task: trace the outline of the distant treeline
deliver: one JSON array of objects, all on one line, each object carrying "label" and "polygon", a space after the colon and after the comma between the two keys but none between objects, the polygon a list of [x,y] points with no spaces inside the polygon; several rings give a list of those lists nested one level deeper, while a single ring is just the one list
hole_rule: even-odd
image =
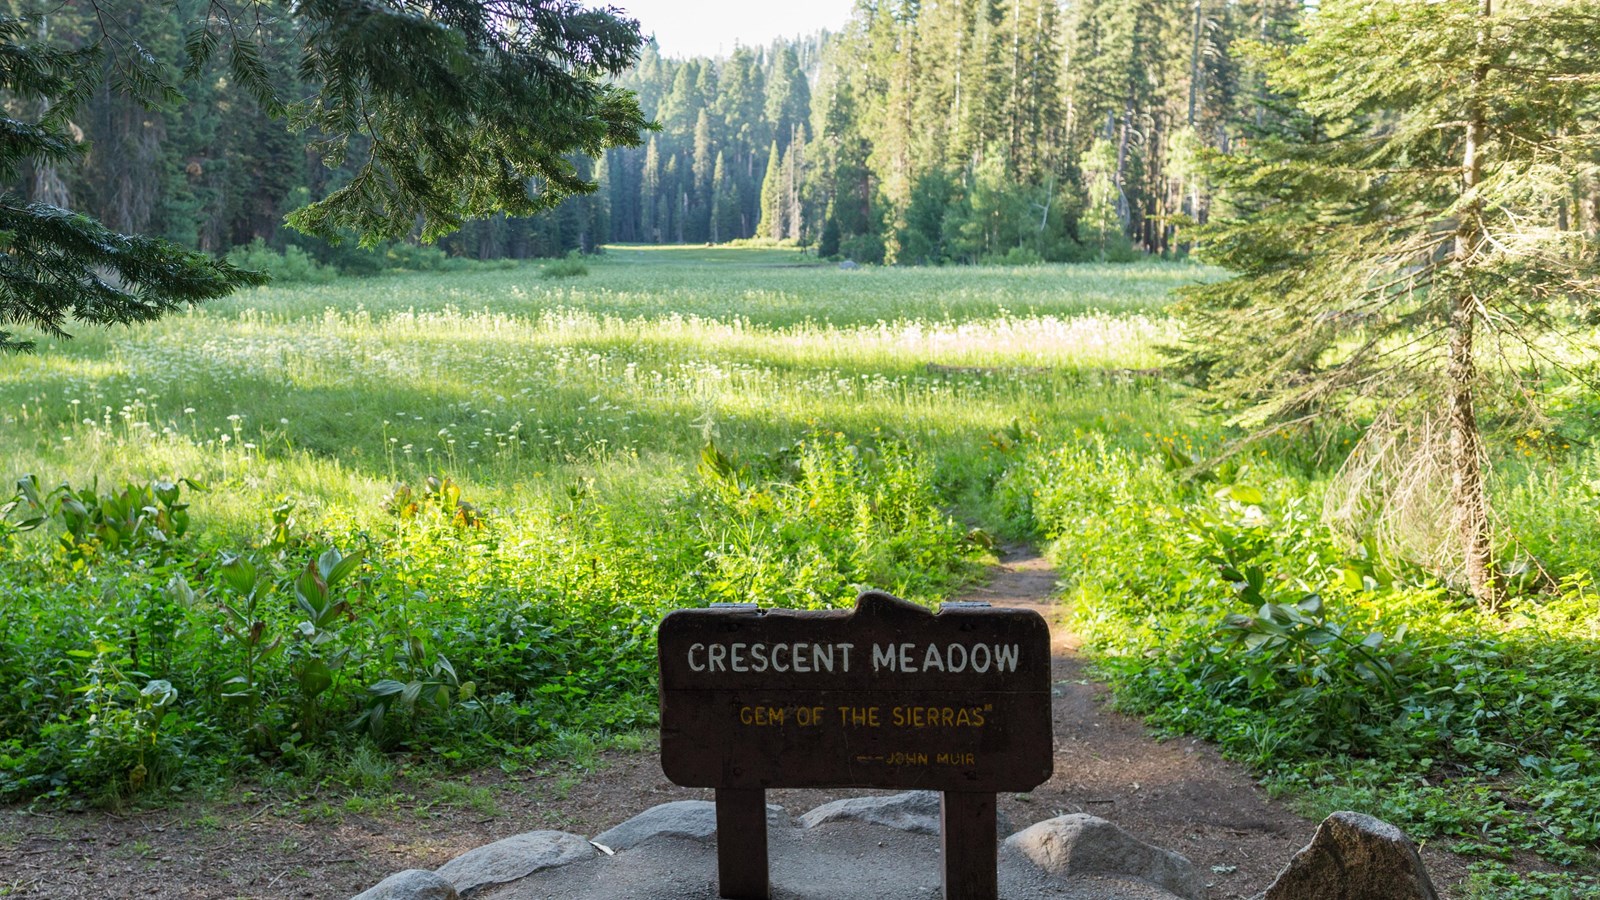
[{"label": "distant treeline", "polygon": [[863,261],[926,263],[1114,258],[1173,250],[1177,217],[1204,218],[1208,197],[1196,163],[1202,147],[1221,148],[1275,119],[1272,100],[1234,45],[1242,39],[1288,41],[1303,5],[1295,0],[1081,0],[861,0],[842,32],[756,50],[739,49],[726,59],[665,60],[650,48],[624,81],[662,128],[644,148],[611,151],[603,165],[604,234],[613,241],[699,242],[751,237],[791,239]]},{"label": "distant treeline", "polygon": [[[717,242],[754,237],[798,241],[825,255],[894,263],[1072,260],[1173,252],[1176,217],[1204,218],[1208,195],[1195,161],[1203,147],[1225,148],[1273,115],[1273,103],[1235,45],[1243,39],[1287,41],[1303,5],[1297,0],[861,0],[842,31],[736,51],[722,59],[671,60],[648,44],[637,66],[621,79],[660,127],[643,145],[573,162],[601,188],[542,216],[474,221],[440,243],[448,254],[482,259],[554,256],[611,242]],[[358,266],[353,249],[328,247],[285,228],[283,214],[338,185],[348,173],[311,155],[219,66],[184,85],[198,102],[150,111],[110,89],[93,97],[79,126],[93,147],[82,163],[60,170],[43,165],[23,188],[30,197],[84,211],[123,232],[156,234],[215,253],[259,241],[276,248],[297,244],[323,263]],[[182,28],[205,0],[119,6],[120,27],[152,53],[182,60]],[[294,96],[294,36],[285,22],[263,24],[262,65]],[[92,9],[66,5],[40,20],[41,37],[69,42],[88,33]]]}]

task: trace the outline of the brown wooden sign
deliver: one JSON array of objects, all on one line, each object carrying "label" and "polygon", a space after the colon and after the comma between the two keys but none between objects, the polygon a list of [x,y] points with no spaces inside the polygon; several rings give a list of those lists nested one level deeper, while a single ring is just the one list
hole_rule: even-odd
[{"label": "brown wooden sign", "polygon": [[[921,789],[945,791],[946,897],[994,897],[994,792],[1029,790],[1050,778],[1053,766],[1049,627],[1035,611],[946,603],[937,614],[881,592],[862,593],[853,611],[764,610],[748,605],[673,611],[659,628],[662,766],[668,778],[681,786],[718,788],[719,852],[724,897],[767,897],[763,791],[768,788],[833,787]],[[732,855],[723,837],[737,834],[744,847]],[[952,811],[957,812],[963,839],[953,841]],[[759,858],[759,880],[747,860]],[[972,863],[972,846],[987,849]],[[951,886],[963,881],[978,885],[971,890]],[[725,817],[739,828],[724,828]]]}]

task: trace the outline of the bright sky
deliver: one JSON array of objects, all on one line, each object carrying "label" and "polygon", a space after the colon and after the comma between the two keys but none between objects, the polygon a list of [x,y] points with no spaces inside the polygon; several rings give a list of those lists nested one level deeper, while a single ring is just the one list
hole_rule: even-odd
[{"label": "bright sky", "polygon": [[824,29],[837,31],[844,25],[853,6],[853,0],[590,0],[592,6],[611,5],[619,7],[641,22],[641,30],[646,36],[655,35],[663,55],[677,57],[726,55],[738,44],[755,47],[764,45],[775,38],[808,34]]}]

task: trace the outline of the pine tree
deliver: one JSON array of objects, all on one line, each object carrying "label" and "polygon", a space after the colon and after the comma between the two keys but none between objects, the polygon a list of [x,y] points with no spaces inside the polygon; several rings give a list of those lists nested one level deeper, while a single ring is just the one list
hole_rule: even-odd
[{"label": "pine tree", "polygon": [[645,240],[659,244],[663,238],[660,209],[661,205],[662,170],[657,137],[653,135],[649,140],[643,162],[643,168],[639,187],[641,233]]},{"label": "pine tree", "polygon": [[760,216],[757,228],[757,235],[761,237],[781,240],[785,235],[785,225],[782,207],[783,194],[782,183],[782,156],[775,140],[771,146],[768,154],[765,175],[761,183],[760,196]]},{"label": "pine tree", "polygon": [[[595,154],[610,146],[636,143],[646,123],[634,97],[601,81],[629,66],[640,48],[637,22],[555,0],[515,0],[490,4],[479,0],[438,0],[424,17],[399,0],[358,4],[316,0],[294,6],[304,34],[299,71],[319,91],[297,122],[320,133],[315,148],[332,163],[343,162],[358,136],[367,140],[367,154],[349,183],[290,216],[290,223],[303,232],[336,239],[340,228],[351,228],[371,239],[404,237],[420,222],[424,240],[449,232],[467,217],[503,212],[524,216],[557,206],[566,196],[593,191],[594,184],[578,177],[567,157],[573,153]],[[241,87],[282,106],[250,59],[251,46],[234,37],[233,66]],[[202,35],[226,36],[226,23],[209,20]],[[195,59],[204,58],[205,38],[192,38]],[[541,186],[529,191],[530,178]]]},{"label": "pine tree", "polygon": [[780,217],[783,222],[786,236],[799,241],[804,238],[805,222],[801,191],[805,176],[805,143],[800,140],[793,140],[783,154],[782,171],[780,187]]},{"label": "pine tree", "polygon": [[701,106],[701,99],[698,86],[700,61],[691,59],[678,66],[675,70],[670,89],[663,99],[656,118],[663,131],[677,135],[687,135],[694,131]]},{"label": "pine tree", "polygon": [[1538,397],[1536,335],[1563,332],[1566,312],[1599,289],[1595,240],[1561,220],[1572,168],[1600,141],[1600,92],[1592,49],[1600,43],[1600,4],[1587,0],[1445,0],[1424,4],[1393,0],[1327,0],[1304,28],[1304,43],[1268,60],[1269,86],[1295,104],[1291,126],[1254,140],[1245,154],[1214,160],[1212,173],[1227,189],[1227,213],[1199,233],[1208,258],[1239,274],[1230,280],[1190,291],[1186,301],[1192,332],[1187,364],[1217,392],[1250,401],[1238,422],[1264,431],[1330,416],[1376,417],[1332,493],[1346,528],[1390,539],[1393,547],[1460,578],[1481,605],[1493,609],[1503,596],[1484,476],[1483,414],[1506,418]]},{"label": "pine tree", "polygon": [[[241,285],[260,283],[264,279],[159,239],[120,234],[86,216],[41,202],[26,202],[9,191],[0,196],[0,324],[38,328],[52,337],[67,338],[68,317],[90,324],[121,324],[151,320],[179,307],[228,294]],[[5,119],[6,140],[0,142],[0,184],[17,184],[25,167],[66,165],[82,157],[83,145],[70,134],[71,117],[92,94],[102,73],[100,48],[66,50],[32,44],[29,23],[10,17],[0,18],[0,43],[7,59],[0,69],[0,90],[39,114],[29,119]],[[0,352],[31,350],[35,342],[0,327]]]},{"label": "pine tree", "polygon": [[681,230],[682,184],[683,173],[679,163],[678,154],[667,155],[662,171],[660,186],[660,194],[657,201],[657,223],[655,231],[660,236],[658,240],[682,243],[683,235]]},{"label": "pine tree", "polygon": [[721,155],[714,150],[711,132],[710,114],[703,108],[698,112],[693,141],[693,190],[691,206],[693,213],[693,222],[690,230],[690,239],[697,242],[704,240],[710,235],[710,220],[714,198],[713,182],[716,156]]},{"label": "pine tree", "polygon": [[1064,156],[1064,135],[1061,127],[1064,117],[1061,91],[1059,61],[1062,54],[1057,0],[1014,0],[1019,12],[1016,21],[1020,29],[1019,72],[1013,98],[1011,164],[1022,180],[1037,183],[1056,173]]},{"label": "pine tree", "polygon": [[[630,65],[641,48],[637,22],[558,0],[440,0],[421,8],[401,0],[354,3],[320,0],[284,5],[261,0],[219,0],[210,3],[148,4],[82,12],[69,5],[51,12],[74,27],[59,41],[41,21],[0,17],[0,88],[9,98],[0,157],[0,184],[28,182],[53,201],[71,197],[48,176],[80,161],[90,190],[81,192],[116,229],[191,232],[178,202],[210,162],[180,156],[172,129],[197,125],[183,113],[186,88],[198,96],[214,95],[215,74],[224,74],[231,87],[230,108],[255,107],[253,150],[274,162],[304,156],[268,117],[287,121],[328,168],[344,170],[332,189],[289,216],[297,229],[335,242],[352,230],[366,242],[406,237],[419,228],[424,239],[437,239],[475,216],[531,215],[596,188],[570,157],[637,142],[646,122],[633,96],[604,82]],[[261,279],[162,240],[123,234],[86,215],[7,193],[0,205],[0,325],[25,325],[62,338],[68,317],[91,323],[139,322]],[[253,183],[269,202],[254,204],[252,233],[275,230],[281,204],[293,191],[294,171],[271,165],[234,173],[235,184]],[[73,119],[84,119],[101,139],[85,163],[84,143],[72,133]],[[223,216],[194,240],[218,246],[232,229]],[[31,342],[0,330],[0,350],[23,349]],[[501,243],[498,224],[479,236]]]},{"label": "pine tree", "polygon": [[793,136],[801,131],[809,116],[810,99],[809,86],[792,45],[785,44],[775,53],[772,72],[767,81],[765,104],[765,115],[773,134],[777,137],[781,149],[787,150]]},{"label": "pine tree", "polygon": [[737,230],[737,205],[732,186],[727,177],[724,154],[719,150],[716,156],[712,179],[712,210],[710,220],[710,240],[715,243],[721,243]]},{"label": "pine tree", "polygon": [[817,252],[820,257],[826,259],[839,255],[841,243],[841,230],[837,218],[832,214],[828,215],[819,239]]}]

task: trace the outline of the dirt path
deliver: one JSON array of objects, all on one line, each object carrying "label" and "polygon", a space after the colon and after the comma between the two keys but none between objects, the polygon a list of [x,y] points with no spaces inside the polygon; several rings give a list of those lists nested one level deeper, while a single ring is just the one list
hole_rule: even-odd
[{"label": "dirt path", "polygon": [[[1054,777],[1022,801],[1012,797],[1002,806],[1018,825],[1066,812],[1086,812],[1112,821],[1145,841],[1182,853],[1206,875],[1213,900],[1251,897],[1266,888],[1293,854],[1308,842],[1317,825],[1269,798],[1243,767],[1223,759],[1213,746],[1195,739],[1157,740],[1139,720],[1110,710],[1107,686],[1091,680],[1076,637],[1062,625],[1060,611],[1051,600],[1057,578],[1047,562],[1030,548],[1013,548],[993,572],[991,581],[962,598],[1037,610],[1051,623],[1054,655],[1056,756]],[[1459,859],[1447,853],[1424,851],[1435,882],[1444,891],[1465,873]]]},{"label": "dirt path", "polygon": [[[464,851],[515,834],[544,827],[591,835],[668,799],[709,798],[709,792],[677,788],[663,778],[652,746],[640,752],[607,751],[569,766],[538,771],[486,769],[449,779],[401,773],[359,794],[338,787],[261,787],[159,808],[120,813],[44,811],[0,807],[0,897],[69,900],[275,900],[282,898],[344,899],[402,868],[435,868]],[[1104,687],[1087,679],[1084,662],[1050,602],[1056,576],[1032,551],[1018,551],[996,568],[990,582],[962,598],[1038,609],[1052,624],[1055,646],[1055,775],[1030,795],[1002,795],[1001,810],[1017,828],[1067,812],[1088,812],[1115,822],[1141,838],[1185,855],[1207,875],[1213,900],[1238,900],[1262,891],[1292,854],[1309,839],[1315,825],[1267,798],[1247,774],[1203,743],[1186,739],[1157,742],[1138,721],[1109,710]],[[797,814],[850,791],[772,791],[771,799]],[[1429,863],[1441,887],[1459,878],[1462,866],[1446,854],[1428,852]]]},{"label": "dirt path", "polygon": [[1056,576],[1044,559],[1027,549],[1014,551],[996,570],[991,581],[967,598],[999,605],[1036,609],[1051,622],[1054,654],[1056,758],[1054,776],[1023,804],[1013,799],[1008,806],[1014,820],[1025,821],[1068,812],[1086,812],[1114,822],[1140,838],[1188,857],[1207,876],[1213,898],[1247,898],[1268,886],[1283,865],[1309,838],[1316,825],[1271,802],[1243,769],[1222,759],[1210,745],[1191,739],[1157,741],[1138,720],[1109,710],[1107,688],[1090,680],[1075,637],[1060,625],[1058,611],[1051,600]]}]

